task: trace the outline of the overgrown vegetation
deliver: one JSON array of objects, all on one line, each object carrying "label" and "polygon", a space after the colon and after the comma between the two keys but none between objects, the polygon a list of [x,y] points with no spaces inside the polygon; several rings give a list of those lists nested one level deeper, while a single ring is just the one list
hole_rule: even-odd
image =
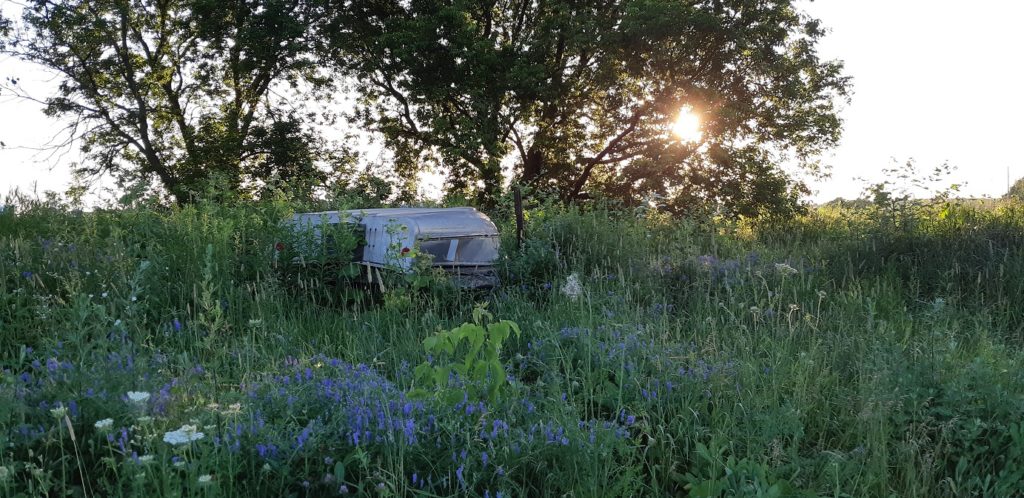
[{"label": "overgrown vegetation", "polygon": [[1015,496],[1024,492],[1024,373],[1023,369],[1024,207],[1011,203],[985,207],[957,203],[900,210],[900,224],[875,209],[822,208],[794,221],[772,225],[673,219],[650,213],[541,207],[528,212],[528,238],[521,249],[506,240],[502,287],[489,294],[456,293],[436,286],[396,286],[381,300],[336,299],[331,282],[306,275],[302,287],[285,278],[274,255],[279,223],[292,209],[282,204],[233,207],[200,204],[168,210],[123,209],[78,213],[44,203],[24,203],[0,215],[0,494],[119,496],[325,496],[350,494],[389,496]]}]

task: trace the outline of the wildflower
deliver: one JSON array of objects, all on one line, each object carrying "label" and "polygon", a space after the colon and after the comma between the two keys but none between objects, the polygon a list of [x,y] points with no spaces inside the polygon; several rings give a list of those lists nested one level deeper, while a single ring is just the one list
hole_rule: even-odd
[{"label": "wildflower", "polygon": [[190,443],[204,438],[206,434],[197,431],[197,427],[194,425],[183,425],[182,427],[174,431],[166,432],[163,437],[163,441],[173,445],[178,445]]},{"label": "wildflower", "polygon": [[175,332],[179,332],[182,328],[182,324],[176,317],[172,322],[172,326]]},{"label": "wildflower", "polygon": [[138,462],[142,464],[148,463],[152,462],[154,458],[153,455],[143,455],[139,457],[138,458]]},{"label": "wildflower", "polygon": [[205,475],[200,475],[197,480],[199,484],[206,484],[212,481],[212,476],[209,474],[203,474]]},{"label": "wildflower", "polygon": [[59,406],[50,410],[51,415],[56,419],[60,419],[66,416],[68,412],[67,408],[63,406]]},{"label": "wildflower", "polygon": [[111,418],[107,418],[98,421],[94,423],[95,428],[101,430],[110,429],[108,428],[112,427],[113,421]]},{"label": "wildflower", "polygon": [[583,290],[582,286],[576,273],[573,273],[567,278],[565,283],[561,288],[561,293],[573,300],[577,299],[582,294]]},{"label": "wildflower", "polygon": [[790,276],[798,273],[798,270],[786,263],[776,263],[775,268],[777,272],[784,276]]},{"label": "wildflower", "polygon": [[126,395],[130,401],[134,403],[141,404],[145,403],[150,397],[150,393],[142,391],[130,391],[126,393]]}]

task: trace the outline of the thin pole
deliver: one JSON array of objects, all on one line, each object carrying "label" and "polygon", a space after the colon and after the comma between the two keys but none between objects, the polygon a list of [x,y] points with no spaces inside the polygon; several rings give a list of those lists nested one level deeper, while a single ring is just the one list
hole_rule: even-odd
[{"label": "thin pole", "polygon": [[518,248],[522,248],[525,229],[525,222],[523,210],[521,190],[518,184],[514,189],[514,199],[516,222],[516,239]]}]

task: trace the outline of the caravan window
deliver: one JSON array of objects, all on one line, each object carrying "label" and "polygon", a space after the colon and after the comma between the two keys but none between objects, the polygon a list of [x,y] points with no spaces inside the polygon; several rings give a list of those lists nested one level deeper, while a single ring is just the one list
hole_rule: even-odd
[{"label": "caravan window", "polygon": [[436,238],[420,241],[420,252],[431,255],[435,265],[491,265],[498,256],[498,237],[482,237],[471,237]]}]

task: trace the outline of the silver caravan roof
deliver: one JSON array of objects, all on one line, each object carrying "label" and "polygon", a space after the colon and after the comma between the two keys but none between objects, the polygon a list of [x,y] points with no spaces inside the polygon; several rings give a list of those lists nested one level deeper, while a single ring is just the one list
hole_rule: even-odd
[{"label": "silver caravan roof", "polygon": [[369,226],[385,226],[391,224],[405,225],[419,239],[441,237],[498,236],[498,230],[488,217],[471,207],[458,207],[456,208],[389,208],[319,212],[294,214],[293,224],[300,226],[316,226],[322,224],[336,224],[341,222],[360,223]]}]

